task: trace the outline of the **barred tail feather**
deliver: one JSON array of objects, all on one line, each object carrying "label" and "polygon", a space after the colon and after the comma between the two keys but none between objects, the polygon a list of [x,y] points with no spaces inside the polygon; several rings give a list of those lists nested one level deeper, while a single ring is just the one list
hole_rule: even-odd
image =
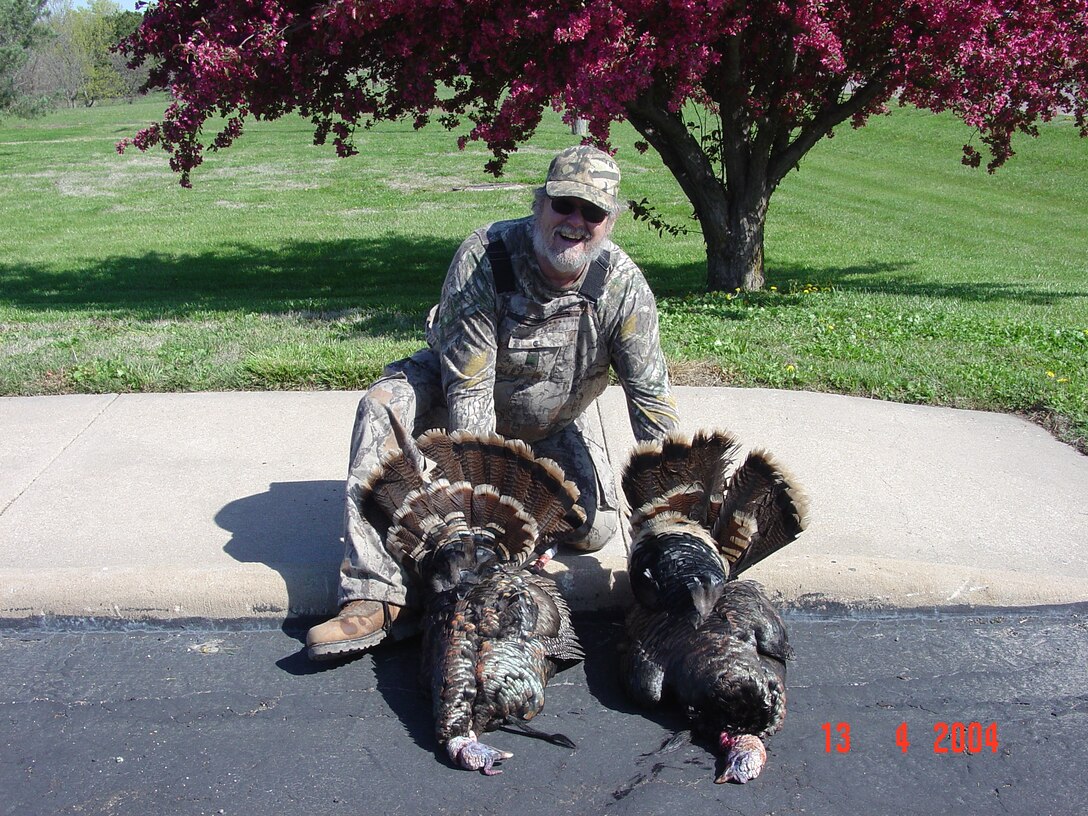
[{"label": "barred tail feather", "polygon": [[465,481],[451,483],[444,479],[438,479],[420,490],[413,493],[406,498],[404,506],[410,507],[419,515],[433,515],[443,518],[455,513],[466,517],[473,498],[473,486]]},{"label": "barred tail feather", "polygon": [[438,474],[452,482],[464,481],[466,478],[459,459],[454,447],[454,440],[445,430],[436,428],[428,431],[419,437],[417,444],[421,452],[427,457],[435,462]]},{"label": "barred tail feather", "polygon": [[671,519],[680,516],[690,522],[698,524],[705,493],[700,483],[678,487],[632,511],[630,522],[636,536],[642,527],[653,524],[655,519],[666,517]]},{"label": "barred tail feather", "polygon": [[424,570],[423,565],[430,554],[452,544],[462,544],[465,536],[472,536],[464,517],[456,513],[443,517],[432,514],[419,515],[413,508],[405,507],[388,533],[386,543],[388,549],[395,559],[418,577],[423,577]]},{"label": "barred tail feather", "polygon": [[387,540],[387,546],[396,559],[418,574],[422,563],[429,553],[451,544],[461,545],[463,536],[477,536],[475,547],[482,546],[504,563],[520,567],[530,558],[536,548],[539,536],[538,524],[515,499],[501,495],[490,485],[473,486],[466,482],[451,484],[442,478],[410,494],[395,515]]},{"label": "barred tail feather", "polygon": [[535,550],[539,536],[537,521],[527,514],[520,502],[508,496],[500,495],[492,485],[480,485],[473,489],[469,520],[471,528],[486,532],[488,538],[493,538],[496,544],[496,553],[503,562],[520,567],[528,560]]},{"label": "barred tail feather", "polygon": [[583,509],[577,505],[579,490],[573,482],[566,479],[562,468],[552,460],[545,458],[538,458],[525,468],[528,473],[530,484],[522,500],[528,514],[537,519],[543,538],[551,539],[567,534],[583,524],[586,518]]},{"label": "barred tail feather", "polygon": [[401,450],[385,453],[380,462],[362,482],[360,486],[358,502],[363,515],[372,521],[384,517],[385,524],[391,520],[408,495],[424,485],[423,476],[414,461]]},{"label": "barred tail feather", "polygon": [[420,450],[435,462],[440,473],[449,477],[453,474],[474,485],[491,485],[501,495],[509,496],[522,504],[526,513],[537,521],[540,535],[546,538],[560,536],[584,523],[584,513],[577,507],[578,489],[571,481],[567,480],[561,468],[549,459],[535,456],[529,446],[521,440],[511,440],[494,433],[479,435],[461,430],[448,433],[440,430],[431,430],[419,439]]},{"label": "barred tail feather", "polygon": [[808,501],[802,490],[795,486],[795,481],[766,451],[753,451],[732,476],[711,534],[724,558],[730,563],[732,577],[794,541],[807,525]]},{"label": "barred tail feather", "polygon": [[629,457],[621,478],[621,484],[629,508],[638,508],[652,501],[669,490],[663,486],[659,470],[662,459],[662,442],[658,440],[639,442]]},{"label": "barred tail feather", "polygon": [[679,488],[698,489],[698,500],[690,509],[693,518],[704,523],[707,517],[707,506],[717,498],[739,445],[732,435],[724,431],[708,432],[701,431],[690,439],[682,434],[673,432],[660,441],[640,443],[631,455],[622,478],[623,489],[630,508],[637,508]]}]

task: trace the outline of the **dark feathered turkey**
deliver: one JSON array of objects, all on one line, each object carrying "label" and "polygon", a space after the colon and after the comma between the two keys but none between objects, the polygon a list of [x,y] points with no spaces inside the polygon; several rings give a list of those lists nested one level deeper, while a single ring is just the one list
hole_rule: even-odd
[{"label": "dark feathered turkey", "polygon": [[[387,529],[387,548],[423,588],[423,677],[431,690],[437,738],[458,766],[491,774],[495,763],[513,756],[479,742],[478,735],[506,724],[524,725],[543,709],[546,684],[562,661],[579,660],[584,656],[570,622],[570,613],[553,580],[524,568],[538,553],[585,521],[575,487],[552,460],[536,458],[526,444],[492,434],[479,436],[463,432],[430,431],[419,440],[420,451],[435,463],[432,472],[422,476],[412,457],[400,452],[387,456],[361,490],[363,512]],[[556,734],[553,742],[572,743]]]},{"label": "dark feathered turkey", "polygon": [[692,439],[673,434],[661,442],[643,443],[634,451],[623,473],[623,488],[632,513],[632,546],[629,558],[629,574],[635,601],[626,621],[629,642],[622,669],[628,691],[642,704],[655,705],[670,697],[685,708],[696,729],[713,733],[726,757],[726,769],[716,780],[745,782],[759,774],[766,757],[762,739],[778,731],[785,717],[785,661],[792,656],[783,621],[756,582],[734,580],[739,573],[794,540],[804,528],[806,503],[791,481],[766,452],[754,451],[730,474],[739,445],[730,434],[699,433]]}]

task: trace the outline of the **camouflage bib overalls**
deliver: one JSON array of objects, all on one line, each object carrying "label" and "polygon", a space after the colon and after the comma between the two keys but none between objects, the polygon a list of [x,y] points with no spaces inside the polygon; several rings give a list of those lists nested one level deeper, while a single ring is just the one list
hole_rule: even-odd
[{"label": "camouflage bib overalls", "polygon": [[[569,544],[581,550],[598,550],[619,530],[618,501],[614,478],[594,420],[595,400],[607,386],[609,367],[614,366],[627,392],[636,438],[656,437],[678,424],[657,337],[656,312],[645,307],[653,298],[635,265],[611,243],[573,291],[542,293],[526,283],[536,264],[531,259],[530,219],[499,223],[474,233],[460,248],[447,275],[442,301],[428,316],[428,348],[390,365],[360,401],[353,432],[345,518],[345,556],[341,569],[339,603],[360,599],[414,605],[414,591],[382,542],[385,530],[376,530],[358,511],[360,481],[374,468],[384,451],[399,448],[419,455],[413,438],[434,426],[496,432],[528,442],[537,454],[556,460],[579,489],[588,521]],[[632,331],[640,313],[648,320]]]}]

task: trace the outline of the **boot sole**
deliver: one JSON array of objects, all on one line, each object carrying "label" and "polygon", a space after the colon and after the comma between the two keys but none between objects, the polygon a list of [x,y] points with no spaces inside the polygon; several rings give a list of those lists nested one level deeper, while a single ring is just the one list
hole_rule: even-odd
[{"label": "boot sole", "polygon": [[402,624],[398,621],[394,621],[389,630],[379,629],[367,635],[353,639],[314,644],[307,647],[307,657],[313,661],[327,661],[364,652],[382,642],[387,638],[394,642],[407,638],[418,632],[418,622],[406,622]]}]

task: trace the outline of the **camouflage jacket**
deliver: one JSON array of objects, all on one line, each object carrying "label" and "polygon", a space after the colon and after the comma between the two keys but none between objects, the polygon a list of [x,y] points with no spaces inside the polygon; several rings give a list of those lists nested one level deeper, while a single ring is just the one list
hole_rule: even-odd
[{"label": "camouflage jacket", "polygon": [[[471,234],[457,251],[445,279],[440,303],[429,319],[428,342],[439,358],[451,429],[492,430],[530,442],[548,436],[576,420],[606,388],[611,365],[625,391],[633,433],[638,441],[660,437],[679,422],[660,345],[656,303],[647,282],[634,262],[610,240],[605,242],[607,269],[596,301],[579,291],[585,276],[569,290],[554,290],[541,276],[532,245],[532,217],[492,224]],[[512,291],[498,292],[487,245],[500,236],[510,258],[513,274]]]}]

